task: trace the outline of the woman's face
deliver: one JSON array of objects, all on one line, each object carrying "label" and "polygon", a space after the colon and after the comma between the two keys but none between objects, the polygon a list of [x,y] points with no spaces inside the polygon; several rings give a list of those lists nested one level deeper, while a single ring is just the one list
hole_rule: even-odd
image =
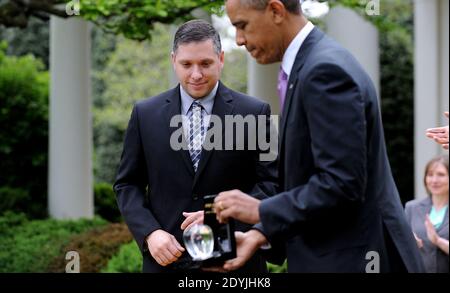
[{"label": "woman's face", "polygon": [[449,176],[448,172],[446,168],[442,163],[437,162],[430,166],[427,171],[425,180],[427,188],[431,194],[436,195],[447,195],[448,197],[449,191]]}]

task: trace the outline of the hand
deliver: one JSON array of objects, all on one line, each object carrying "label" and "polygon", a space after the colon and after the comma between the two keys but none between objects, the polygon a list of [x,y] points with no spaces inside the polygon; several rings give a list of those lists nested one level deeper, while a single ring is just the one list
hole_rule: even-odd
[{"label": "hand", "polygon": [[218,221],[221,223],[226,223],[228,220],[228,218],[233,218],[242,222],[250,224],[255,224],[260,221],[259,214],[259,210],[260,200],[259,200],[244,193],[239,190],[232,190],[219,193],[214,202],[214,207],[217,217]]},{"label": "hand", "polygon": [[172,263],[178,259],[182,254],[185,250],[178,242],[174,236],[160,229],[151,233],[146,239],[149,251],[153,258],[162,266],[166,266]]},{"label": "hand", "polygon": [[423,246],[423,240],[419,238],[416,234],[417,233],[413,233],[416,241],[416,243],[419,249],[421,249]]},{"label": "hand", "polygon": [[181,225],[181,229],[184,230],[192,227],[193,225],[198,224],[203,224],[204,218],[204,211],[199,211],[195,212],[183,212],[183,216],[186,217],[186,218]]},{"label": "hand", "polygon": [[425,224],[427,236],[430,241],[432,244],[437,246],[438,240],[439,240],[439,236],[436,231],[433,224],[432,224],[428,214],[426,215]]},{"label": "hand", "polygon": [[237,249],[237,257],[233,259],[226,261],[223,267],[226,271],[236,270],[244,265],[254,254],[258,250],[260,246],[267,243],[267,239],[259,231],[252,229],[245,233],[239,232],[235,233]]},{"label": "hand", "polygon": [[[449,149],[449,127],[448,125],[446,126],[433,128],[427,129],[426,134],[426,136],[430,138],[435,140],[437,143],[441,144],[444,149]],[[447,118],[449,118],[449,112],[444,113]]]}]

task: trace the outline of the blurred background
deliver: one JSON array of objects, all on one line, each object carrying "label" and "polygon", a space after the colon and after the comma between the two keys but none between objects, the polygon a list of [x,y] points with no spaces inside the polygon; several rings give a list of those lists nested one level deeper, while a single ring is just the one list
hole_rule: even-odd
[{"label": "blurred background", "polygon": [[[223,11],[223,2],[206,0],[178,1],[126,0],[106,1],[0,0],[0,272],[64,272],[66,268],[66,253],[73,250],[79,252],[81,272],[141,272],[141,258],[140,253],[118,211],[112,186],[120,158],[124,134],[134,102],[158,94],[177,84],[170,63],[170,54],[174,32],[179,24],[190,18],[206,18],[220,31],[225,52],[225,64],[222,80],[230,88],[256,96],[269,102],[275,115],[279,112],[276,85],[279,64],[260,66],[243,49],[235,46],[234,30]],[[425,137],[426,128],[449,124],[442,113],[449,110],[449,2],[445,0],[314,1],[305,0],[302,7],[311,20],[352,52],[369,73],[378,90],[390,164],[403,202],[426,196],[422,181],[425,164],[429,159],[442,152],[441,147]],[[286,268],[268,264],[271,272],[283,272]]]}]

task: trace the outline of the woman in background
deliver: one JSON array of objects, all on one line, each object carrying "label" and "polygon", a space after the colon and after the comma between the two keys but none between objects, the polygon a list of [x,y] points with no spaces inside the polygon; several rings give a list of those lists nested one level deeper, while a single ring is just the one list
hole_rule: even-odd
[{"label": "woman in background", "polygon": [[407,202],[405,208],[406,216],[416,239],[417,244],[420,249],[427,273],[449,273],[449,217],[448,213],[449,191],[449,160],[447,155],[443,156],[439,156],[429,161],[425,168],[424,183],[429,196],[424,199],[420,199]]}]

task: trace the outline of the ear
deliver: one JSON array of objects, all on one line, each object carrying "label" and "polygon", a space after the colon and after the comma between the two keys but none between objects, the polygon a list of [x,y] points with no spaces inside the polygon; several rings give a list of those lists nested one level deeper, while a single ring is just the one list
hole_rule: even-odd
[{"label": "ear", "polygon": [[219,60],[221,65],[221,69],[223,68],[224,64],[224,51],[221,51],[220,55],[219,53]]},{"label": "ear", "polygon": [[283,3],[279,0],[270,0],[266,8],[270,14],[274,22],[274,23],[278,24],[282,22],[286,17],[287,13],[286,9]]},{"label": "ear", "polygon": [[172,65],[175,69],[176,54],[173,52],[171,52],[171,59]]}]

